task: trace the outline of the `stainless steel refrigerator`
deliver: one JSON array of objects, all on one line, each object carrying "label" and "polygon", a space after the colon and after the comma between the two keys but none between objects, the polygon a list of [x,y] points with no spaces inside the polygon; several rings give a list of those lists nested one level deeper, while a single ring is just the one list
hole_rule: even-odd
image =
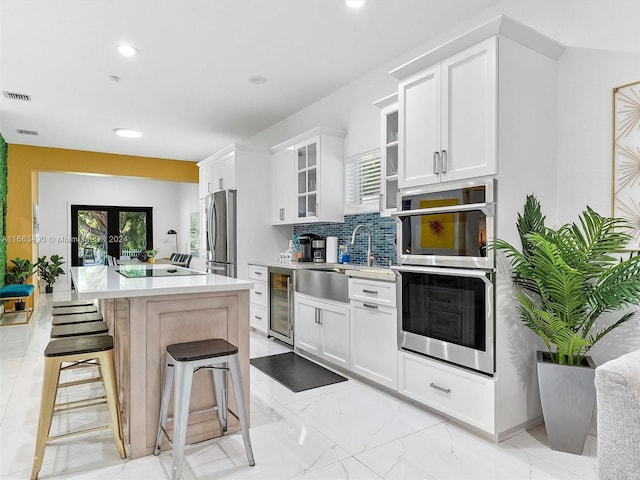
[{"label": "stainless steel refrigerator", "polygon": [[206,214],[207,272],[237,278],[237,229],[236,190],[224,190],[208,195],[206,199],[205,209]]}]

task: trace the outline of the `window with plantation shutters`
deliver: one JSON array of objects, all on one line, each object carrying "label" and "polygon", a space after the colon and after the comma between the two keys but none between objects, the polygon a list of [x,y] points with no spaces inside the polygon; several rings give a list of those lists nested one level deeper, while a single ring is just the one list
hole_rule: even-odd
[{"label": "window with plantation shutters", "polygon": [[381,191],[381,159],[379,150],[372,151],[350,157],[346,159],[346,174],[345,176],[346,196],[345,214],[353,213],[374,212],[379,210],[379,203]]}]

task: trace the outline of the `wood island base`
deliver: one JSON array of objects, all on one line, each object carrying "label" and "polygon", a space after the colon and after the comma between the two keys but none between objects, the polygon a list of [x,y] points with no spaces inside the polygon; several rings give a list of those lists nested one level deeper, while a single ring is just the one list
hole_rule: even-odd
[{"label": "wood island base", "polygon": [[[125,445],[128,458],[136,458],[152,454],[155,446],[163,381],[166,346],[170,344],[213,338],[224,338],[238,347],[247,413],[249,411],[249,289],[228,291],[166,295],[129,297],[100,300],[101,310],[115,341],[116,368],[122,413]],[[193,443],[221,436],[216,412],[212,409],[216,406],[211,371],[202,370],[195,373],[191,397],[187,444]],[[228,434],[239,430],[234,393],[229,380],[229,419]],[[171,418],[173,410],[173,400],[168,411]],[[172,435],[171,421],[166,430]],[[168,448],[167,441],[163,448]]]}]

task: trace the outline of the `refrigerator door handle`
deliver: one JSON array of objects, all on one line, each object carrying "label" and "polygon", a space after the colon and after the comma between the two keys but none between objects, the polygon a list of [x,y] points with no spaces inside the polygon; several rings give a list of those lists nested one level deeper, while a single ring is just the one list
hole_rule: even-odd
[{"label": "refrigerator door handle", "polygon": [[207,219],[206,226],[207,248],[208,256],[208,260],[214,260],[214,240],[213,229],[215,228],[214,221],[214,216],[213,212],[214,206],[213,195],[208,195],[206,202],[206,215]]}]

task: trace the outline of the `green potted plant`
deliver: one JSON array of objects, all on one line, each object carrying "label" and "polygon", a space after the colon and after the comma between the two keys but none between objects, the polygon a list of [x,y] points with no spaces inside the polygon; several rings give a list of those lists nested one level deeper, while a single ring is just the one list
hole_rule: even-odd
[{"label": "green potted plant", "polygon": [[[5,277],[5,282],[8,284],[24,284],[33,274],[38,264],[33,264],[31,260],[18,257],[11,260],[12,265],[7,271]],[[25,310],[26,306],[25,301],[15,301],[15,310],[18,311]]]},{"label": "green potted plant", "polygon": [[147,261],[150,263],[155,263],[155,257],[158,253],[159,251],[156,249],[149,249],[151,250],[146,250],[147,257]]},{"label": "green potted plant", "polygon": [[622,311],[640,303],[640,255],[620,258],[631,237],[624,231],[630,227],[623,219],[602,217],[588,206],[579,218],[579,224],[565,224],[556,229],[547,227],[538,200],[530,194],[526,200],[523,213],[518,215],[517,226],[522,246],[521,251],[506,241],[498,239],[494,241],[493,248],[504,253],[510,262],[514,283],[519,290],[516,296],[518,315],[525,325],[538,335],[547,348],[547,352],[538,352],[538,380],[545,424],[552,449],[578,454],[582,452],[595,401],[594,373],[595,365],[586,352],[611,331],[633,318],[635,311],[627,311],[614,321],[603,325],[597,322],[604,312]]},{"label": "green potted plant", "polygon": [[40,277],[46,282],[45,293],[53,293],[53,285],[56,281],[57,277],[65,273],[61,266],[64,262],[63,257],[56,255],[52,255],[49,262],[46,256],[41,257],[38,259],[37,266]]}]

